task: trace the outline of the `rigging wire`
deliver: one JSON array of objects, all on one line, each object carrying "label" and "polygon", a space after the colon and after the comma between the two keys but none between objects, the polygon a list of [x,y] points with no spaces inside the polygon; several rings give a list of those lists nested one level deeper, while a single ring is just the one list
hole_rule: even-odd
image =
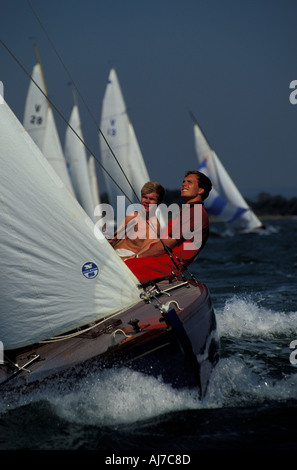
[{"label": "rigging wire", "polygon": [[[124,176],[128,184],[132,190],[138,202],[141,204],[139,197],[136,192],[128,178],[123,168],[111,147],[109,143],[101,129],[98,125],[96,120],[85,99],[84,98],[70,72],[50,37],[46,29],[42,23],[38,15],[32,5],[30,0],[26,0],[40,26],[54,51],[67,75],[73,86],[83,103],[86,109],[93,121],[96,127],[103,139]],[[95,159],[121,191],[132,204],[131,200],[115,181],[94,154]],[[149,220],[145,221],[156,234],[158,238],[160,238],[157,232],[154,227]],[[67,121],[67,125],[73,130],[69,123]]]},{"label": "rigging wire", "polygon": [[[62,58],[50,37],[46,29],[42,23],[38,15],[32,5],[30,0],[26,0],[40,26],[49,42],[51,46],[58,58],[68,77],[82,101],[85,107],[92,119],[97,129],[104,140],[113,157],[114,157],[118,165],[126,179],[134,194],[139,203],[141,202],[126,174],[105,136],[104,134],[98,125],[96,120],[93,114],[80,91],[76,83]],[[156,234],[159,239],[161,240],[155,228],[148,219],[146,222],[150,227]],[[162,242],[164,248],[170,257],[170,253],[166,249],[164,243]],[[95,157],[101,167],[105,169],[96,157]],[[131,203],[133,202],[125,195]],[[106,169],[105,172],[110,176]],[[118,188],[122,191],[117,183]]]},{"label": "rigging wire", "polygon": [[49,97],[41,88],[22,64],[15,55],[8,47],[0,37],[0,41],[3,46],[16,62],[24,72],[35,85],[48,101],[58,114],[61,118],[74,133],[86,148],[91,155],[93,155],[96,160],[101,167],[108,175],[114,183],[131,203],[133,203],[128,196],[124,192],[109,172],[105,168],[96,156],[95,154],[88,146],[71,125],[54,103]]},{"label": "rigging wire", "polygon": [[[119,185],[98,159],[95,154],[78,134],[61,112],[45,92],[39,86],[15,55],[8,47],[0,37],[0,41],[3,46],[29,78],[33,82],[55,110],[61,118],[86,148],[90,154],[94,156],[95,159],[102,169],[106,172],[113,182],[125,196],[129,202],[133,203],[129,197],[125,193]],[[139,198],[135,191],[106,138],[96,121],[92,113],[74,81],[70,73],[44,27],[32,6],[29,0],[26,0],[41,27],[68,76],[95,124],[96,128],[97,128],[125,177],[137,199],[140,202]],[[169,257],[171,262],[180,273],[183,279],[184,276],[181,269],[182,266],[186,272],[187,271],[191,278],[197,283],[195,276],[191,273],[183,262],[164,242],[161,237],[157,233],[157,236],[162,244],[164,251]],[[172,267],[172,274],[175,278],[176,276]],[[150,224],[149,219],[146,223]],[[154,231],[155,227],[151,227]]]},{"label": "rigging wire", "polygon": [[[101,167],[108,175],[114,183],[125,196],[130,203],[133,204],[133,202],[125,193],[109,172],[105,168],[95,154],[89,147],[86,143],[74,129],[69,122],[58,108],[50,98],[42,89],[33,78],[23,65],[15,55],[4,42],[0,37],[0,42],[7,51],[16,62],[23,71],[35,85],[55,110],[61,118],[72,131],[81,142],[85,146],[89,153],[93,155],[96,160]],[[156,229],[153,226],[150,227],[154,230]],[[148,219],[147,223],[150,224],[150,222]],[[162,242],[164,247],[163,241],[159,238]]]},{"label": "rigging wire", "polygon": [[[118,184],[101,163],[96,156],[67,120],[62,113],[36,82],[15,55],[8,47],[0,37],[0,42],[3,46],[16,62],[19,66],[44,96],[62,119],[82,143],[86,148],[90,154],[92,154],[98,163],[102,168],[109,176],[118,188],[125,194],[122,190]],[[184,278],[180,266],[184,268],[195,282],[197,282],[196,278],[193,275],[188,269],[187,267],[181,260],[164,242],[161,237],[157,234],[159,240],[162,244],[165,252],[170,258],[171,262],[180,273],[180,275]],[[172,274],[175,278],[176,276],[172,268]],[[132,202],[127,195],[125,195],[130,202]],[[146,223],[150,223],[149,219]],[[153,230],[156,229],[152,226]],[[175,259],[172,259],[174,255]],[[180,263],[179,267],[177,263]]]},{"label": "rigging wire", "polygon": [[[64,69],[75,89],[82,101],[93,121],[97,129],[105,142],[113,157],[116,161],[118,165],[129,185],[138,201],[140,202],[139,198],[134,189],[125,172],[106,138],[102,131],[98,125],[96,120],[94,116],[81,93],[74,80],[71,74],[65,64],[61,56],[57,50],[54,44],[42,23],[39,17],[31,4],[30,0],[26,0],[44,33],[50,43],[50,44],[62,65]],[[123,194],[125,193],[121,190]],[[127,199],[131,202],[129,198]]]}]

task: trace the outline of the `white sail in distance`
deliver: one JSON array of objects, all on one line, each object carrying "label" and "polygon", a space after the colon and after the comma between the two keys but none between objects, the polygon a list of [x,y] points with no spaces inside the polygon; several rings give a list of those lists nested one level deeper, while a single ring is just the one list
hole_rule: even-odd
[{"label": "white sail in distance", "polygon": [[6,103],[0,105],[0,138],[1,192],[0,233],[1,258],[0,291],[0,312],[1,340],[6,350],[22,347],[59,335],[104,317],[139,302],[138,281],[122,260],[118,256],[105,238],[94,236],[94,225],[80,205],[67,189],[52,167],[12,112]]},{"label": "white sail in distance", "polygon": [[212,182],[213,188],[208,197],[204,202],[205,207],[209,213],[214,215],[229,225],[232,229],[242,231],[250,231],[262,226],[261,222],[248,205],[222,164],[215,152],[210,146],[197,123],[195,121],[194,126],[194,134],[195,148],[199,165],[199,170],[207,175]]},{"label": "white sail in distance", "polygon": [[46,87],[40,63],[38,62],[33,69],[32,76],[34,83],[31,79],[29,86],[25,106],[23,123],[24,127],[50,163],[56,172],[73,195],[74,193],[71,181],[67,168],[65,159],[56,126],[52,109],[47,99],[35,84],[35,81],[42,91],[46,94]]},{"label": "white sail in distance", "polygon": [[[111,68],[103,101],[100,127],[102,132],[116,157],[113,155],[101,134],[99,135],[102,163],[104,167],[117,182],[122,191],[117,187],[105,172],[104,176],[110,204],[116,209],[117,196],[125,194],[128,198],[130,203],[138,202],[137,197],[140,199],[140,191],[144,183],[150,180],[135,134],[133,127],[129,119],[125,103],[118,79],[115,70]],[[137,195],[135,197],[134,190]]]},{"label": "white sail in distance", "polygon": [[90,177],[86,151],[83,141],[83,136],[78,106],[74,104],[69,121],[70,126],[67,127],[65,136],[64,153],[72,183],[75,195],[78,201],[92,220],[96,222],[94,214],[95,206],[94,204]]}]

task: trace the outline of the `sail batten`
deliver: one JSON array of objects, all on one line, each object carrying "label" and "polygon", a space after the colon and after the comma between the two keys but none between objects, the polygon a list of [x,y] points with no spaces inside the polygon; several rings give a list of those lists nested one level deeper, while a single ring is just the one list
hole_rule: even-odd
[{"label": "sail batten", "polygon": [[76,200],[67,189],[52,167],[28,134],[5,102],[0,107],[0,128],[1,144],[0,151],[1,181],[0,196],[2,209],[0,215],[1,268],[0,281],[0,317],[1,339],[5,349],[15,349],[64,333],[74,328],[99,319],[139,302],[138,281],[117,255],[104,237],[96,238],[94,234],[94,225]]}]

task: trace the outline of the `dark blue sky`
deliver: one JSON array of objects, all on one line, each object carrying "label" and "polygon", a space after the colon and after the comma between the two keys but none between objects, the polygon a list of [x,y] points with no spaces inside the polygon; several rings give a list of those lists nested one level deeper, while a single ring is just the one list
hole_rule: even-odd
[{"label": "dark blue sky", "polygon": [[[167,188],[173,189],[179,187],[185,170],[197,168],[192,125],[189,110],[193,112],[220,159],[245,197],[256,197],[259,192],[264,191],[289,197],[297,195],[297,106],[290,103],[290,82],[297,79],[297,2],[293,0],[121,0],[106,1],[95,0],[29,0],[70,72],[80,91],[99,125],[103,97],[110,68],[115,67],[134,128],[152,180],[158,180]],[[69,118],[73,102],[69,79],[26,0],[2,0],[0,20],[1,38],[30,73],[35,63],[34,42],[38,45],[50,96],[65,117]],[[1,45],[0,52],[0,79],[4,84],[5,99],[22,122],[28,79]],[[99,159],[98,131],[83,103],[79,101],[85,139],[88,145]],[[64,146],[65,125],[58,116],[56,122]],[[100,191],[104,191],[104,182],[99,170]]]}]

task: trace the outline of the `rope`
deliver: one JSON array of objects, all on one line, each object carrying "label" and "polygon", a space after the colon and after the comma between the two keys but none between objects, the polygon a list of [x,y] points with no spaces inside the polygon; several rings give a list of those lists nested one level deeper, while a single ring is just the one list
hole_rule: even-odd
[{"label": "rope", "polygon": [[185,308],[180,307],[177,301],[176,300],[172,300],[168,302],[161,307],[163,307],[162,310],[164,312],[168,312],[169,310],[169,308],[172,303],[176,305],[179,310],[181,311]]}]

